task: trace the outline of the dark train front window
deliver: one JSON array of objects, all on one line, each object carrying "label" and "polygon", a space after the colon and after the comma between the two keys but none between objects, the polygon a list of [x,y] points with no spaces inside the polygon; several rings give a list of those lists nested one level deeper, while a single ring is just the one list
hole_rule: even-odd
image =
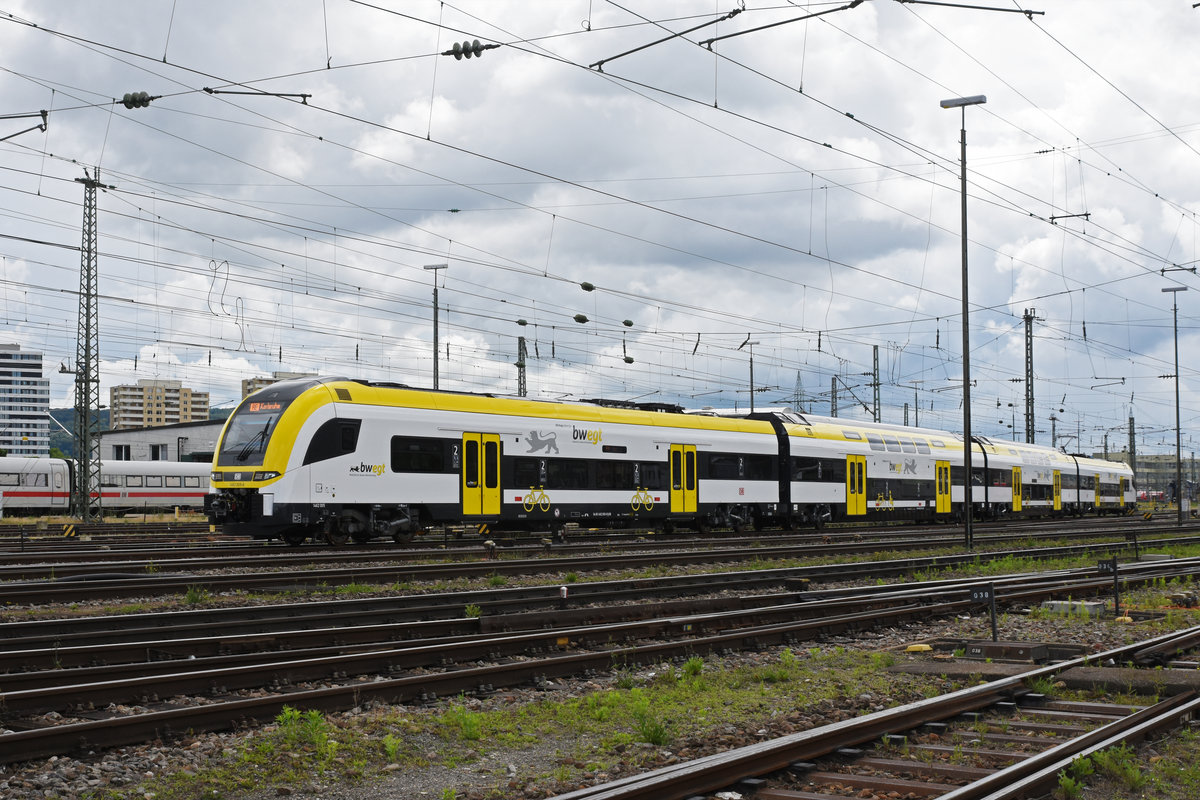
[{"label": "dark train front window", "polygon": [[223,437],[218,458],[218,465],[229,466],[257,465],[261,464],[269,441],[280,417],[288,402],[273,401],[257,403],[253,402],[245,404],[235,412]]}]

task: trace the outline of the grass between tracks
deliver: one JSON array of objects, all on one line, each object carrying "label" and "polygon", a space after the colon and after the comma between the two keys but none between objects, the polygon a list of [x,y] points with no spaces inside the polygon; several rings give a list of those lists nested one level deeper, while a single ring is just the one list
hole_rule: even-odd
[{"label": "grass between tracks", "polygon": [[[387,707],[344,716],[288,709],[271,725],[253,734],[207,769],[155,779],[127,794],[105,794],[96,797],[153,797],[159,800],[183,800],[246,797],[252,790],[265,793],[364,782],[375,776],[439,767],[470,770],[470,783],[491,788],[476,790],[474,797],[542,796],[663,762],[664,753],[685,759],[715,741],[735,746],[958,688],[952,682],[888,673],[895,655],[814,648],[762,656],[755,665],[730,666],[696,656],[681,664],[664,664],[638,670],[617,668],[609,678],[587,682],[571,692],[561,686],[520,704],[516,695],[502,692],[487,700],[460,697],[431,708]],[[513,776],[506,765],[513,761],[530,765]],[[443,798],[460,797],[457,786],[447,786]]]}]

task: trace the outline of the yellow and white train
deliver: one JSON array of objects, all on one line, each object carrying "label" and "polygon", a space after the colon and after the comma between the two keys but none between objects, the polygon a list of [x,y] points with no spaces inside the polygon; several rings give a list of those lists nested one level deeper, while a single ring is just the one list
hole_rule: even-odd
[{"label": "yellow and white train", "polygon": [[[211,522],[230,531],[299,544],[310,538],[337,544],[386,536],[403,543],[432,526],[454,524],[490,529],[562,532],[565,525],[670,528],[818,526],[830,521],[960,520],[964,501],[962,436],[943,431],[876,424],[776,410],[740,416],[685,413],[676,406],[595,402],[568,403],[431,390],[337,378],[308,379],[277,382],[244,399],[225,424],[214,460],[206,509]],[[1134,508],[1135,490],[1128,465],[1065,454],[1048,447],[973,437],[972,511],[980,516],[1123,513]]]}]

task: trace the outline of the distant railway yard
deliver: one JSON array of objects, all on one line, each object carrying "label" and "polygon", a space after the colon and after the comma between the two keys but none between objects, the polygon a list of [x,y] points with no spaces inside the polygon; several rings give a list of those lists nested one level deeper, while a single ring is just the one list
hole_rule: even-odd
[{"label": "distant railway yard", "polygon": [[627,798],[811,800],[822,798],[1195,797],[1200,783],[1200,738],[1193,720],[1200,686],[1200,525],[1162,515],[977,524],[970,552],[959,526],[828,527],[821,531],[665,532],[567,530],[565,537],[481,535],[437,528],[404,549],[384,540],[336,548],[239,539],[185,519],[65,530],[59,521],[0,527],[0,796],[66,798]]}]

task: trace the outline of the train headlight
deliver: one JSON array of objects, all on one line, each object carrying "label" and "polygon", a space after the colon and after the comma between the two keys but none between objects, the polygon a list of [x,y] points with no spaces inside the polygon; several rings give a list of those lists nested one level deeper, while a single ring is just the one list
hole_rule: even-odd
[{"label": "train headlight", "polygon": [[253,480],[256,481],[270,480],[280,476],[280,473],[276,471],[263,471],[261,472],[255,472],[253,476]]},{"label": "train headlight", "polygon": [[224,473],[215,471],[210,474],[210,480],[213,482],[219,482],[224,480]]}]

